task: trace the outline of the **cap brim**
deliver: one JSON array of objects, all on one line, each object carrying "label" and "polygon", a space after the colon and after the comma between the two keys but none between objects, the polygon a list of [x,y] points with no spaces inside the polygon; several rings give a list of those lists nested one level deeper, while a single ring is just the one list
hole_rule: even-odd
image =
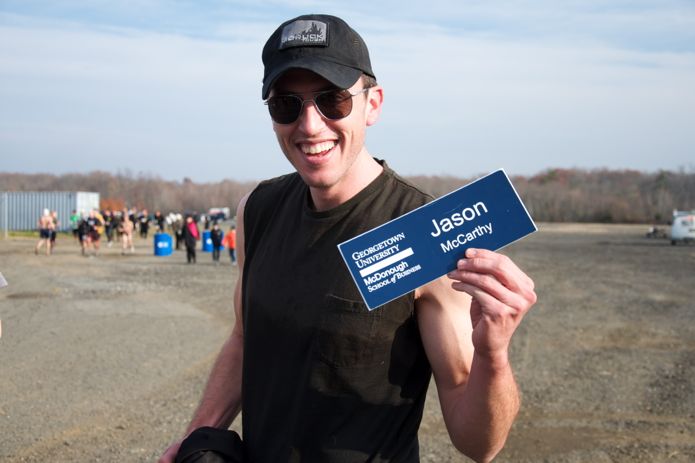
[{"label": "cap brim", "polygon": [[317,59],[314,57],[310,59],[300,59],[294,60],[276,68],[264,81],[262,91],[262,98],[266,100],[272,87],[278,78],[287,71],[291,69],[305,69],[314,72],[339,88],[349,88],[359,79],[363,72],[357,69],[332,62]]}]

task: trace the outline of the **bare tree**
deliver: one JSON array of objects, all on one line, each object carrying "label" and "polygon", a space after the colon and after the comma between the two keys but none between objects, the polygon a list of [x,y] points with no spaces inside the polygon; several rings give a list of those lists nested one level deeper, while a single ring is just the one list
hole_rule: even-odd
[{"label": "bare tree", "polygon": [[[665,223],[671,220],[672,209],[695,209],[695,169],[675,171],[663,171],[648,173],[631,170],[614,170],[548,169],[530,177],[514,176],[512,181],[534,219],[538,221],[569,222]],[[177,211],[203,212],[212,207],[227,207],[234,210],[242,196],[254,188],[257,182],[240,182],[230,179],[208,183],[197,183],[188,177],[178,181],[165,180],[155,175],[124,170],[115,174],[99,171],[83,174],[65,174],[60,176],[45,174],[0,173],[0,190],[15,191],[95,191],[100,193],[106,207],[120,204],[164,212]],[[448,176],[414,176],[407,179],[437,198],[474,180]]]}]

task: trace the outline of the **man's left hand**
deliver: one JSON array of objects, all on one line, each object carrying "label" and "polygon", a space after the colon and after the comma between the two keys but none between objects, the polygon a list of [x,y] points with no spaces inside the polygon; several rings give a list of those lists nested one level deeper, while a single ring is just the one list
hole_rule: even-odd
[{"label": "man's left hand", "polygon": [[473,328],[472,339],[476,355],[482,356],[493,362],[507,362],[508,347],[512,336],[523,317],[537,300],[534,290],[534,282],[507,256],[488,250],[471,248],[466,251],[466,258],[458,261],[456,269],[448,273],[448,277],[453,280],[452,288],[468,293],[472,298],[470,314]]}]

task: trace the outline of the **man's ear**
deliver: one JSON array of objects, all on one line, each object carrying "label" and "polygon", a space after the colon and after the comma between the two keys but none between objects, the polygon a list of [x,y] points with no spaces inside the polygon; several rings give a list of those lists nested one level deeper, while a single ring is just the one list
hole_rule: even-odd
[{"label": "man's ear", "polygon": [[367,126],[374,125],[378,120],[384,100],[383,88],[378,85],[369,89],[367,93],[366,116],[366,122]]}]

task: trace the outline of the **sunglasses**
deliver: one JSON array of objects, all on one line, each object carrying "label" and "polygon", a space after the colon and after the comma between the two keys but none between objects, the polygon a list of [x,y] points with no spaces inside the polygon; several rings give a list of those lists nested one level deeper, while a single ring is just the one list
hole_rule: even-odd
[{"label": "sunglasses", "polygon": [[353,105],[353,97],[369,91],[369,87],[361,90],[353,94],[346,89],[335,89],[311,93],[311,98],[304,98],[299,95],[293,94],[272,96],[264,102],[268,107],[270,115],[274,122],[281,124],[290,124],[296,121],[299,117],[303,109],[304,104],[308,101],[313,102],[319,113],[325,118],[331,120],[338,120],[346,117],[351,113]]}]

